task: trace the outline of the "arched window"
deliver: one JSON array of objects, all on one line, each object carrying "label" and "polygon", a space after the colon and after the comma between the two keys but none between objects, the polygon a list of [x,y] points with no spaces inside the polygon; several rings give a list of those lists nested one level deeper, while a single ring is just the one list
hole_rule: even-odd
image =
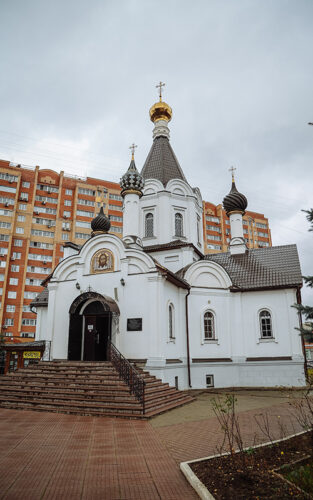
[{"label": "arched window", "polygon": [[260,327],[260,332],[261,338],[272,338],[273,336],[272,323],[271,313],[267,310],[265,309],[260,311],[259,315]]},{"label": "arched window", "polygon": [[178,213],[175,213],[175,236],[183,236],[183,218],[182,214]]},{"label": "arched window", "polygon": [[174,309],[173,304],[169,304],[168,309],[168,323],[169,339],[175,339],[174,330]]},{"label": "arched window", "polygon": [[145,236],[148,237],[153,237],[154,229],[154,217],[152,213],[148,213],[145,217]]},{"label": "arched window", "polygon": [[212,312],[208,311],[204,313],[204,340],[214,340],[215,338],[215,320],[214,315]]}]

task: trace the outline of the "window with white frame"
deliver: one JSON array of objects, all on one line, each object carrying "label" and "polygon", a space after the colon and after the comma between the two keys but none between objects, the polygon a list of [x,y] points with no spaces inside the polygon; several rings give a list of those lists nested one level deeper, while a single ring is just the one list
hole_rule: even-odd
[{"label": "window with white frame", "polygon": [[65,192],[66,195],[72,195],[73,193],[71,189],[66,189]]},{"label": "window with white frame", "polygon": [[16,227],[15,232],[19,234],[24,234],[24,228],[22,227]]},{"label": "window with white frame", "polygon": [[64,241],[65,240],[69,240],[69,235],[66,233],[62,233],[62,240]]},{"label": "window with white frame", "polygon": [[169,340],[173,340],[175,339],[174,326],[174,308],[173,304],[169,304],[168,309],[168,326]]},{"label": "window with white frame", "polygon": [[11,272],[19,272],[20,268],[20,266],[18,265],[11,265]]},{"label": "window with white frame", "polygon": [[4,322],[4,325],[7,326],[14,326],[14,318],[6,318]]},{"label": "window with white frame", "polygon": [[175,236],[183,236],[183,215],[180,213],[175,213]]},{"label": "window with white frame", "polygon": [[215,340],[216,338],[215,325],[215,318],[213,312],[207,310],[204,314],[204,319],[203,317],[204,325],[204,340]]},{"label": "window with white frame", "polygon": [[23,243],[23,240],[19,239],[14,239],[14,246],[22,247]]},{"label": "window with white frame", "polygon": [[27,205],[25,204],[20,203],[19,206],[19,210],[26,210],[27,209]]},{"label": "window with white frame", "polygon": [[26,181],[23,181],[22,183],[22,187],[29,188],[30,186],[30,182]]},{"label": "window with white frame", "polygon": [[154,218],[153,213],[149,212],[151,213],[147,213],[145,217],[145,237],[153,237],[154,235]]},{"label": "window with white frame", "polygon": [[64,205],[67,206],[71,206],[72,205],[72,201],[67,199],[64,200]]},{"label": "window with white frame", "polygon": [[0,276],[0,281],[4,281],[4,274],[1,273]]},{"label": "window with white frame", "polygon": [[10,291],[8,291],[7,297],[10,299],[16,299],[16,294],[17,296],[16,292]]},{"label": "window with white frame", "polygon": [[261,338],[273,338],[272,319],[270,311],[266,309],[264,309],[259,312],[260,333]]},{"label": "window with white frame", "polygon": [[18,284],[18,278],[10,278],[9,280],[9,284],[12,285],[13,285],[17,286]]},{"label": "window with white frame", "polygon": [[17,221],[20,222],[25,222],[25,215],[18,215],[17,217]]},{"label": "window with white frame", "polygon": [[22,326],[35,326],[36,324],[36,319],[26,318],[22,318]]},{"label": "window with white frame", "polygon": [[15,305],[8,304],[6,307],[6,312],[13,312],[14,314],[15,310]]},{"label": "window with white frame", "polygon": [[71,212],[69,211],[63,211],[63,217],[70,217],[71,216]]}]

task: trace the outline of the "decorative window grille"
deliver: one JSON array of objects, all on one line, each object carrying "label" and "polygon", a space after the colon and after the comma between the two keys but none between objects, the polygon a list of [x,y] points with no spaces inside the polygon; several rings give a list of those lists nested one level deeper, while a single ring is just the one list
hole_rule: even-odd
[{"label": "decorative window grille", "polygon": [[259,316],[260,326],[260,330],[261,338],[272,338],[273,336],[272,323],[271,313],[267,310],[263,309],[265,310],[260,311]]},{"label": "decorative window grille", "polygon": [[145,236],[148,237],[153,237],[154,229],[154,217],[152,213],[148,213],[145,217]]},{"label": "decorative window grille", "polygon": [[214,315],[212,312],[208,311],[204,313],[204,340],[214,340],[215,338],[215,326]]},{"label": "decorative window grille", "polygon": [[175,236],[183,236],[183,218],[182,214],[178,213],[176,213],[175,216]]}]

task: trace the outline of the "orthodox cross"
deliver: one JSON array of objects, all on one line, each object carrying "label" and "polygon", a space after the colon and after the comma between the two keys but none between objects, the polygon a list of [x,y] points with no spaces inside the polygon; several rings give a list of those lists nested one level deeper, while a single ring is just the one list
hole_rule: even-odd
[{"label": "orthodox cross", "polygon": [[131,150],[132,154],[132,160],[134,160],[134,158],[135,148],[139,147],[133,143],[129,148]]},{"label": "orthodox cross", "polygon": [[160,81],[158,85],[156,85],[156,88],[159,88],[159,96],[161,102],[162,100],[162,87],[166,86],[164,85],[166,84]]},{"label": "orthodox cross", "polygon": [[232,174],[232,180],[234,183],[234,173],[236,169],[236,167],[231,166],[233,167],[229,168],[229,170]]},{"label": "orthodox cross", "polygon": [[89,291],[87,292],[91,292],[92,290],[91,286],[89,285],[87,290]]}]

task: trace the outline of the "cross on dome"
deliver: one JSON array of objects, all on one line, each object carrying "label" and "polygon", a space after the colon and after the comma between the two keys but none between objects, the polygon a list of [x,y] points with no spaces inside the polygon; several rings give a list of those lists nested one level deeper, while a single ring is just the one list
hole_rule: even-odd
[{"label": "cross on dome", "polygon": [[159,88],[159,93],[160,103],[162,100],[162,86],[163,88],[166,84],[161,81],[160,81],[158,85],[156,85],[156,88]]},{"label": "cross on dome", "polygon": [[231,166],[233,167],[229,168],[229,170],[232,174],[232,180],[234,183],[234,173],[236,169],[236,167]]},{"label": "cross on dome", "polygon": [[139,147],[133,143],[129,148],[131,150],[132,154],[132,160],[134,160],[134,158],[135,148]]}]

